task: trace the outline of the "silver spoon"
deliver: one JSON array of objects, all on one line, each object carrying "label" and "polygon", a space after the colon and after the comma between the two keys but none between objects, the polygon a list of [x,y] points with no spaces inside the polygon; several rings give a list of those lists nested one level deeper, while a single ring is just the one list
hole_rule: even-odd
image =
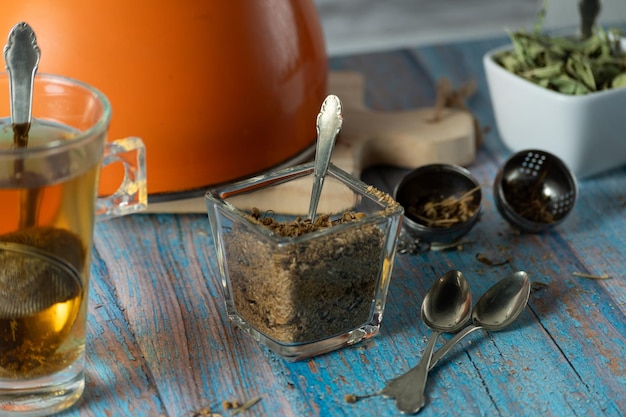
[{"label": "silver spoon", "polygon": [[25,143],[15,143],[19,146],[26,146],[28,130],[30,126],[32,111],[32,96],[34,79],[40,59],[40,52],[33,29],[25,21],[15,25],[10,32],[4,51],[5,62],[10,81],[11,111],[11,119],[15,132],[15,140]]},{"label": "silver spoon", "polygon": [[317,131],[317,138],[314,171],[314,179],[309,209],[308,217],[314,222],[322,190],[324,179],[328,169],[336,137],[340,131],[343,122],[342,113],[341,102],[337,96],[333,95],[328,95],[323,103],[320,112],[317,117],[316,125]]},{"label": "silver spoon", "polygon": [[[28,144],[28,133],[30,128],[32,112],[33,85],[40,58],[40,50],[37,44],[35,33],[26,22],[17,23],[11,30],[4,51],[5,63],[9,78],[11,119],[14,135],[14,144],[16,148],[26,148]],[[36,224],[41,194],[40,190],[36,188],[26,190],[22,198],[22,204],[21,215],[19,224],[21,228],[29,227]],[[14,166],[14,174],[16,178],[23,178],[26,174],[23,159],[16,159]]]},{"label": "silver spoon", "polygon": [[422,319],[427,326],[434,330],[429,339],[418,365],[412,369],[411,380],[407,384],[403,376],[389,381],[381,392],[384,397],[395,398],[398,409],[403,413],[416,413],[425,405],[424,391],[434,347],[437,340],[442,332],[455,332],[462,328],[469,319],[471,312],[471,293],[467,282],[463,274],[459,271],[454,270],[445,274],[435,282],[423,300],[421,311]]},{"label": "silver spoon", "polygon": [[[530,292],[530,281],[527,274],[522,271],[518,271],[499,281],[484,293],[473,308],[472,315],[473,324],[468,326],[454,336],[433,354],[429,366],[429,370],[433,368],[439,360],[451,350],[459,341],[472,332],[482,328],[492,331],[500,331],[512,323],[524,309],[527,304]],[[418,377],[418,365],[392,381],[397,386],[410,386],[415,384]]]},{"label": "silver spoon", "polygon": [[473,323],[457,333],[432,355],[431,368],[445,355],[450,351],[453,346],[469,334],[480,329],[485,329],[489,331],[500,331],[515,321],[527,305],[530,293],[531,284],[527,272],[519,271],[509,275],[488,289],[480,298],[474,307],[472,313],[472,319]]}]

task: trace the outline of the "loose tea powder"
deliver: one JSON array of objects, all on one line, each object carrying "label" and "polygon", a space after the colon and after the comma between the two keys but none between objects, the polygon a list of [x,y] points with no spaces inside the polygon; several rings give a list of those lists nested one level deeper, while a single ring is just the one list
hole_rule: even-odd
[{"label": "loose tea powder", "polygon": [[[249,225],[233,224],[232,233],[225,236],[226,257],[231,284],[232,297],[236,309],[241,317],[263,334],[281,343],[301,343],[322,340],[357,328],[369,321],[384,260],[385,233],[378,226],[362,222],[359,227],[345,228],[319,235],[310,239],[287,240],[280,245],[260,237],[251,231]],[[334,221],[327,215],[320,215],[314,223],[307,219],[298,218],[291,222],[277,222],[269,211],[263,215],[256,208],[248,219],[255,225],[267,227],[279,236],[295,237],[347,223],[357,222],[364,217],[363,213],[346,212]]]}]

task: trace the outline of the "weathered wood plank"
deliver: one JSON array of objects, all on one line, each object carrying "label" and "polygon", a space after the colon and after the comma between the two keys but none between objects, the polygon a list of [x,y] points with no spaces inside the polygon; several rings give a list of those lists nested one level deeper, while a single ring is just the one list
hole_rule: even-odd
[{"label": "weathered wood plank", "polygon": [[106,416],[141,415],[160,416],[163,412],[162,403],[152,381],[151,373],[138,348],[134,334],[130,331],[123,313],[124,308],[117,296],[106,265],[95,249],[92,264],[92,277],[89,293],[89,316],[87,330],[86,387],[83,395],[75,407],[58,415],[67,416]]}]

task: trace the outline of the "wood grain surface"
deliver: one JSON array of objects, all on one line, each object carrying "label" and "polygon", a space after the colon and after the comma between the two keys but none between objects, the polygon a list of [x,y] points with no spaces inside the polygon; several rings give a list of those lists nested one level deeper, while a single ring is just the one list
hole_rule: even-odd
[{"label": "wood grain surface", "polygon": [[[381,333],[365,343],[301,362],[287,363],[226,322],[215,256],[208,221],[203,214],[152,214],[134,215],[98,224],[96,228],[89,310],[86,391],[77,405],[60,416],[209,416],[209,409],[224,416],[232,414],[223,408],[223,401],[262,399],[242,416],[399,416],[393,401],[376,396],[347,404],[345,394],[363,395],[380,390],[385,382],[416,364],[430,332],[419,319],[420,302],[435,279],[452,268],[461,270],[469,280],[474,300],[499,279],[516,270],[527,270],[534,284],[528,307],[508,329],[497,333],[474,332],[432,371],[426,389],[427,403],[420,416],[622,416],[626,411],[626,173],[625,167],[581,182],[579,199],[571,216],[555,229],[539,235],[517,235],[495,210],[491,184],[498,168],[509,155],[497,135],[481,61],[484,52],[507,41],[503,38],[332,58],[331,70],[356,70],[365,75],[365,102],[371,110],[398,110],[432,105],[438,78],[447,77],[456,85],[475,79],[479,91],[466,102],[484,128],[489,129],[473,163],[467,167],[483,186],[483,215],[464,240],[462,248],[396,256]],[[365,170],[361,179],[390,193],[407,170],[381,166]],[[577,273],[609,277],[601,280],[581,277]],[[480,261],[481,257],[503,265],[492,266]]]}]

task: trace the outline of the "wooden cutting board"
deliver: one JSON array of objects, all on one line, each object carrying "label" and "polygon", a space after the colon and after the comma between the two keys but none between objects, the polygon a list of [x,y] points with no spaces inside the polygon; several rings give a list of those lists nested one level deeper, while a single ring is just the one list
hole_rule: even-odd
[{"label": "wooden cutting board", "polygon": [[[467,165],[474,161],[476,148],[476,133],[472,115],[467,111],[445,108],[438,121],[433,121],[435,108],[421,108],[399,111],[376,111],[368,109],[364,103],[365,78],[360,74],[353,72],[330,72],[329,77],[329,94],[336,94],[342,102],[343,120],[342,130],[337,139],[331,160],[333,164],[358,178],[364,169],[378,165],[388,165],[411,169],[430,163],[452,163],[460,165]],[[286,213],[307,214],[311,190],[311,182],[302,180],[289,182],[288,191],[283,188],[280,194],[268,192],[263,195],[255,194],[254,201],[247,202],[242,197],[238,203],[246,206],[277,210]],[[192,199],[150,204],[146,212],[187,213],[206,213],[204,197]],[[326,182],[318,212],[336,212],[344,208],[336,202],[342,199],[337,188]],[[313,130],[315,120],[311,120]]]}]

